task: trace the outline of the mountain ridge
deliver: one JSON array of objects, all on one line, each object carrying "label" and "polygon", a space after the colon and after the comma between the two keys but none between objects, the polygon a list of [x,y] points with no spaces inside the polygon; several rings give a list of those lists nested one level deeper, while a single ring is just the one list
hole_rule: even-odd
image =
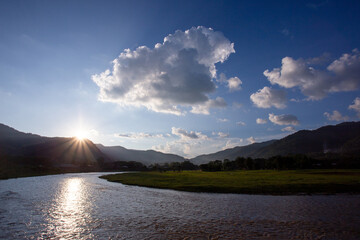
[{"label": "mountain ridge", "polygon": [[[72,154],[63,154],[60,152],[66,152],[71,150],[71,145],[76,144],[76,138],[50,137],[45,137],[30,133],[24,133],[0,123],[0,156],[8,156],[21,155],[39,158],[44,158],[44,157],[64,163],[73,163],[75,159],[91,164],[95,163],[100,159],[105,162],[132,161],[140,162],[147,165],[158,163],[180,162],[188,160],[196,164],[200,164],[215,160],[221,160],[226,159],[233,160],[238,157],[267,158],[278,155],[301,154],[316,156],[332,153],[353,155],[360,153],[360,122],[344,122],[336,125],[327,125],[314,130],[301,130],[278,140],[271,140],[264,142],[256,143],[244,146],[239,146],[209,154],[203,154],[191,159],[187,159],[176,154],[164,153],[152,150],[138,150],[130,149],[120,146],[105,146],[101,144],[95,144],[89,140],[83,140],[88,149],[88,155],[83,151],[72,151]],[[89,158],[89,152],[93,157]]]}]

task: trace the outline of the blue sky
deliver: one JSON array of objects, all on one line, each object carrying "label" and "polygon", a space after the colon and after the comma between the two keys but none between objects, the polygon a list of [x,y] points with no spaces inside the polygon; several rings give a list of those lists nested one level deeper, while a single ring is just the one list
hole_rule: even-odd
[{"label": "blue sky", "polygon": [[74,136],[81,133],[96,143],[107,145],[119,145],[134,149],[151,149],[179,154],[188,157],[285,136],[301,129],[315,129],[326,124],[336,124],[343,121],[358,121],[360,116],[360,39],[360,3],[356,1],[327,1],[100,1],[0,1],[0,122],[25,132],[30,132],[48,136]]}]

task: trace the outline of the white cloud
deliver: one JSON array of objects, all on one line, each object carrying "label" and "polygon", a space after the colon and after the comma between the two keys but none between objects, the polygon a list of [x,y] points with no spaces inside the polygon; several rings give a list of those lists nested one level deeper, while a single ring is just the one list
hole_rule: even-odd
[{"label": "white cloud", "polygon": [[241,138],[234,138],[229,140],[228,140],[225,145],[225,146],[222,147],[222,151],[223,150],[236,147],[241,145],[242,143],[243,145],[243,139]]},{"label": "white cloud", "polygon": [[219,132],[215,133],[217,132],[213,132],[213,135],[216,135],[221,138],[226,138],[230,136],[230,134],[229,133]]},{"label": "white cloud", "polygon": [[228,122],[229,120],[225,118],[220,118],[216,120],[219,122]]},{"label": "white cloud", "polygon": [[[113,62],[113,69],[109,70],[97,75],[92,76],[93,81],[100,87],[99,100],[109,102],[113,102],[123,106],[143,106],[155,112],[169,113],[179,115],[184,114],[185,110],[183,108],[196,106],[191,112],[195,113],[208,114],[208,107],[219,106],[218,104],[213,105],[212,101],[219,101],[209,99],[208,94],[215,91],[215,85],[213,81],[216,77],[216,69],[215,64],[226,60],[230,54],[235,52],[233,44],[220,32],[216,32],[210,28],[200,27],[194,27],[183,32],[179,30],[165,37],[163,43],[157,43],[154,48],[149,48],[145,46],[140,46],[134,50],[126,49]],[[221,107],[227,104],[222,100]],[[205,109],[200,108],[205,105]]]},{"label": "white cloud", "polygon": [[357,112],[357,115],[360,119],[360,98],[358,97],[356,98],[355,98],[354,102],[351,106],[350,104],[348,108]]},{"label": "white cloud", "polygon": [[269,120],[275,124],[280,125],[298,125],[299,123],[299,122],[296,116],[292,115],[285,114],[281,115],[275,115],[271,113],[270,115],[269,113]]},{"label": "white cloud", "polygon": [[233,77],[229,79],[228,80],[228,87],[230,91],[234,91],[242,89],[241,88],[242,81],[237,77]]},{"label": "white cloud", "polygon": [[187,131],[183,129],[180,128],[172,127],[172,134],[178,136],[182,139],[207,139],[207,136],[201,133],[202,132]]},{"label": "white cloud", "polygon": [[281,130],[281,131],[286,132],[294,132],[295,130],[296,129],[292,126],[287,126],[289,127],[286,127],[282,129]]},{"label": "white cloud", "polygon": [[153,138],[162,138],[165,136],[162,134],[155,134],[145,133],[139,132],[141,133],[124,133],[114,135],[117,137],[126,138],[136,139]]},{"label": "white cloud", "polygon": [[267,120],[265,119],[257,118],[256,121],[257,124],[266,124],[267,122]]},{"label": "white cloud", "polygon": [[332,114],[327,112],[324,113],[324,116],[326,116],[328,120],[333,121],[346,121],[350,118],[347,116],[342,116],[342,115],[339,111],[335,110],[334,110]]},{"label": "white cloud", "polygon": [[220,73],[219,78],[216,80],[221,83],[226,83],[228,88],[230,92],[234,91],[241,90],[241,86],[242,82],[238,77],[232,77],[228,79],[224,73]]},{"label": "white cloud", "polygon": [[226,133],[223,138],[219,136],[219,133],[212,133],[216,136],[212,138],[208,137],[203,139],[197,138],[181,138],[178,140],[167,142],[164,144],[160,144],[152,147],[152,149],[166,153],[174,153],[186,157],[193,157],[197,156],[201,154],[206,154],[211,152],[215,152],[229,148],[237,146],[243,145],[243,138],[233,138],[225,137]]},{"label": "white cloud", "polygon": [[255,138],[251,136],[252,137],[247,138],[246,140],[251,144],[255,143],[256,142]]},{"label": "white cloud", "polygon": [[210,113],[210,108],[224,108],[228,105],[227,104],[223,98],[219,97],[215,98],[217,99],[210,99],[206,102],[201,105],[194,105],[192,108],[191,112],[195,114],[200,114],[209,115]]},{"label": "white cloud", "polygon": [[285,91],[272,89],[268,87],[264,87],[263,89],[259,89],[256,93],[251,94],[250,98],[251,100],[257,107],[262,108],[268,108],[272,107],[272,106],[277,108],[282,109],[286,107],[286,95]]},{"label": "white cloud", "polygon": [[239,121],[235,123],[238,125],[241,126],[246,126],[246,123],[241,121]]},{"label": "white cloud", "polygon": [[288,88],[298,87],[304,95],[308,97],[309,100],[318,100],[323,98],[332,92],[351,91],[359,89],[360,83],[360,52],[356,49],[354,49],[351,54],[344,54],[338,59],[334,61],[328,66],[326,70],[318,70],[311,66],[310,67],[311,61],[306,61],[302,59],[295,60],[289,56],[282,59],[282,64],[281,68],[275,68],[271,71],[267,70],[264,71],[264,75],[267,77],[271,84],[277,84],[283,87]]}]

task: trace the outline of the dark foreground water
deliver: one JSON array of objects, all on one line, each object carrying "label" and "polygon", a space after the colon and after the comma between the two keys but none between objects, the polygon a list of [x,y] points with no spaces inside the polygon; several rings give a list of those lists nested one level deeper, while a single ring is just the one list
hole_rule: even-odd
[{"label": "dark foreground water", "polygon": [[220,194],[193,193],[128,186],[117,183],[112,183],[98,178],[102,173],[84,173],[13,179],[0,181],[0,239],[360,239],[360,195],[298,196],[275,196]]}]

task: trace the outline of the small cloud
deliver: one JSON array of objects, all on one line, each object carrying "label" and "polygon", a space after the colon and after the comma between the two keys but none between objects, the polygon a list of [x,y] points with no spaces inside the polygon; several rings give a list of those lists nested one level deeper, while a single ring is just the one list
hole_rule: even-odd
[{"label": "small cloud", "polygon": [[235,123],[238,125],[241,126],[246,126],[246,123],[241,121],[239,121]]},{"label": "small cloud", "polygon": [[251,144],[255,143],[256,142],[255,138],[251,136],[252,137],[247,138],[246,140]]},{"label": "small cloud", "polygon": [[228,80],[228,87],[230,91],[234,91],[241,90],[241,86],[242,82],[238,77],[233,77],[229,79]]},{"label": "small cloud", "polygon": [[285,91],[281,90],[277,90],[267,87],[262,88],[264,89],[260,89],[255,93],[251,94],[250,98],[253,103],[259,108],[269,108],[274,107],[280,109],[282,109],[286,107],[286,95]]},{"label": "small cloud", "polygon": [[237,102],[233,102],[233,106],[234,108],[238,108],[238,109],[242,107],[244,105],[242,104]]},{"label": "small cloud", "polygon": [[293,98],[289,100],[292,102],[298,102],[296,103],[301,102],[302,102],[302,100]]},{"label": "small cloud", "polygon": [[326,116],[328,120],[333,121],[345,121],[349,120],[349,117],[347,116],[342,116],[342,115],[339,111],[335,110],[334,110],[332,114],[327,112],[324,113],[324,116]]},{"label": "small cloud", "polygon": [[137,139],[154,138],[162,138],[165,136],[162,134],[155,134],[145,133],[139,132],[141,133],[124,133],[114,135],[117,137],[126,138]]},{"label": "small cloud", "polygon": [[348,109],[353,110],[357,112],[357,115],[360,119],[360,98],[358,97],[356,97],[353,104],[351,105],[349,105]]},{"label": "small cloud", "polygon": [[267,120],[265,119],[257,118],[256,121],[257,124],[266,124],[267,122]]},{"label": "small cloud", "polygon": [[275,124],[280,125],[298,125],[299,123],[299,122],[296,116],[288,114],[279,115],[275,115],[271,113],[269,115],[269,120]]},{"label": "small cloud", "polygon": [[231,92],[239,90],[241,90],[241,86],[242,82],[238,77],[232,77],[228,79],[224,73],[220,73],[219,78],[216,80],[221,83],[226,83],[229,90]]},{"label": "small cloud", "polygon": [[221,138],[226,138],[230,136],[230,134],[229,133],[219,132],[215,133],[217,132],[213,132],[213,135],[216,135]]},{"label": "small cloud", "polygon": [[292,126],[287,126],[289,127],[286,127],[282,129],[281,130],[281,131],[286,132],[294,132],[295,130],[296,129]]},{"label": "small cloud", "polygon": [[231,139],[227,141],[225,145],[222,149],[223,150],[236,147],[242,144],[243,144],[243,139],[241,138],[234,138],[236,139]]},{"label": "small cloud", "polygon": [[226,122],[230,121],[226,118],[220,118],[216,120],[219,122]]},{"label": "small cloud", "polygon": [[187,131],[183,129],[179,128],[172,127],[172,134],[181,137],[183,139],[207,139],[207,136],[201,133],[202,132]]}]

